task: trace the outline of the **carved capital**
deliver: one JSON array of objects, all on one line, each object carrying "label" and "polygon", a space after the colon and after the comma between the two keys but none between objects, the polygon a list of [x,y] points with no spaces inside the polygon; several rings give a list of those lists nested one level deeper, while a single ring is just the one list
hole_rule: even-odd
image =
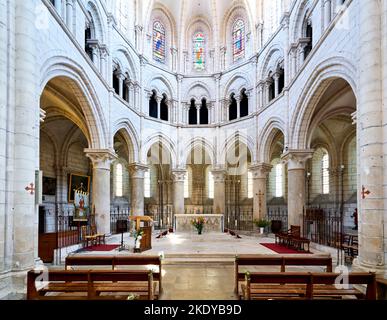
[{"label": "carved capital", "polygon": [[310,150],[299,150],[289,149],[287,152],[282,155],[281,159],[283,163],[288,165],[288,170],[290,170],[305,169],[305,165],[307,160],[311,158],[312,158],[314,150],[308,149]]},{"label": "carved capital", "polygon": [[266,179],[268,174],[272,169],[272,165],[264,163],[258,163],[260,164],[253,165],[249,167],[249,170],[252,174],[253,179]]},{"label": "carved capital", "polygon": [[84,151],[87,157],[92,161],[93,167],[93,168],[97,169],[101,169],[110,170],[111,163],[115,160],[117,159],[117,155],[115,154],[114,150],[108,149],[84,149]]},{"label": "carved capital", "polygon": [[184,182],[186,173],[186,170],[180,169],[175,169],[177,170],[172,170],[171,174],[172,176],[173,182]]},{"label": "carved capital", "polygon": [[140,179],[144,179],[144,175],[148,170],[149,169],[148,166],[142,164],[136,163],[132,163],[134,164],[129,164],[128,167],[129,172],[132,178]]},{"label": "carved capital", "polygon": [[215,169],[211,171],[211,172],[213,176],[214,182],[215,184],[219,183],[223,183],[225,182],[226,174],[227,176],[227,171],[223,169]]}]

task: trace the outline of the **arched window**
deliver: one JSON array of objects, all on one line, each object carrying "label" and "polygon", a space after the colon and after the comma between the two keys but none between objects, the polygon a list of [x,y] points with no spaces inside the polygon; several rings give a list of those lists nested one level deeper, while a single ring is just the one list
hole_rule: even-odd
[{"label": "arched window", "polygon": [[198,71],[201,71],[205,69],[205,37],[203,33],[202,32],[198,32],[194,34],[193,43],[193,53],[194,69]]},{"label": "arched window", "polygon": [[91,60],[93,61],[93,50],[90,44],[90,41],[92,37],[91,29],[90,24],[87,24],[85,30],[85,51]]},{"label": "arched window", "polygon": [[280,66],[278,73],[279,71],[279,81],[278,79],[279,83],[278,85],[279,87],[279,94],[281,94],[284,88],[285,82],[285,73],[283,68],[281,67]]},{"label": "arched window", "polygon": [[278,197],[282,197],[283,195],[283,166],[280,162],[279,164],[275,165],[275,196]]},{"label": "arched window", "polygon": [[158,106],[156,93],[154,90],[153,93],[151,97],[150,96],[149,105],[149,116],[154,118],[158,118]]},{"label": "arched window", "polygon": [[305,35],[305,36],[308,40],[308,42],[304,50],[304,59],[306,59],[312,50],[313,46],[313,30],[312,23],[309,19],[307,22],[306,20]]},{"label": "arched window", "polygon": [[203,98],[200,110],[200,124],[204,125],[209,123],[208,115],[208,111],[207,102],[205,98]]},{"label": "arched window", "polygon": [[244,57],[245,53],[245,25],[243,20],[239,19],[235,22],[233,29],[232,35],[233,41],[233,58],[234,62]]},{"label": "arched window", "polygon": [[153,25],[153,59],[156,61],[163,63],[165,62],[165,29],[163,25],[158,21],[155,21]]},{"label": "arched window", "polygon": [[188,169],[184,177],[184,198],[189,198],[189,172]]},{"label": "arched window", "polygon": [[273,78],[271,75],[269,89],[268,95],[269,93],[269,102],[273,100],[275,97],[275,83]]},{"label": "arched window", "polygon": [[329,155],[326,153],[325,153],[322,158],[322,188],[323,194],[329,194],[330,190],[329,183],[330,183],[329,170]]},{"label": "arched window", "polygon": [[237,119],[237,102],[235,98],[235,94],[231,94],[230,98],[229,115],[229,121],[231,121],[235,119]]},{"label": "arched window", "polygon": [[151,187],[150,189],[151,184],[150,173],[148,170],[144,175],[144,197],[146,198],[150,198],[151,196],[151,191],[150,193]]},{"label": "arched window", "polygon": [[166,95],[164,94],[160,104],[160,119],[166,121],[170,120],[169,119],[169,112],[168,108],[167,99]]},{"label": "arched window", "polygon": [[127,73],[126,76],[126,77],[123,81],[123,97],[122,97],[125,101],[129,102],[129,90],[128,81],[129,77]]},{"label": "arched window", "polygon": [[123,195],[123,169],[122,164],[118,164],[116,165],[115,184],[115,193],[116,197],[122,197]]},{"label": "arched window", "polygon": [[241,93],[240,110],[240,117],[244,117],[248,115],[248,97],[246,93],[246,89],[243,89]]},{"label": "arched window", "polygon": [[119,95],[119,82],[120,80],[118,76],[119,71],[118,68],[115,68],[113,72],[113,87],[116,94]]},{"label": "arched window", "polygon": [[253,176],[252,172],[248,171],[247,184],[247,191],[248,197],[249,199],[253,198]]},{"label": "arched window", "polygon": [[212,172],[208,171],[208,198],[210,199],[214,199],[214,180]]},{"label": "arched window", "polygon": [[196,100],[192,99],[189,111],[189,124],[192,125],[196,125],[197,123],[197,110],[196,106],[195,101]]}]

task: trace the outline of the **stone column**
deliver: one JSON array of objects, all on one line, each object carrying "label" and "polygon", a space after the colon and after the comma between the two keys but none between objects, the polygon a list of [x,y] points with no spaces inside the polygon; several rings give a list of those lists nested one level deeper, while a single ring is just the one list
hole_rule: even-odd
[{"label": "stone column", "polygon": [[200,122],[200,112],[201,104],[197,104],[199,105],[196,105],[197,115],[197,123],[199,126]]},{"label": "stone column", "polygon": [[184,203],[184,181],[186,173],[186,170],[185,170],[175,169],[177,170],[172,170],[173,186],[173,196],[174,214],[184,214],[185,210]]},{"label": "stone column", "polygon": [[[382,42],[382,36],[381,31],[385,29],[381,24],[382,3],[378,1],[363,1],[359,16],[359,24],[360,28],[359,35],[359,75],[357,121],[358,149],[359,156],[358,171],[359,237],[359,250],[358,263],[362,266],[386,273],[387,242],[386,237],[386,202],[385,198],[386,190],[386,173],[383,167],[385,163],[383,152],[383,146],[386,137],[383,133],[383,109],[382,88],[382,68],[381,59],[383,50],[381,46]],[[361,192],[363,187],[371,193],[363,196]]]},{"label": "stone column", "polygon": [[95,222],[99,233],[110,234],[110,182],[111,164],[117,157],[113,150],[97,149],[85,149],[86,156],[89,157],[92,162],[93,167],[92,186],[92,195],[91,193],[92,204],[91,208],[95,213]]},{"label": "stone column", "polygon": [[71,32],[73,31],[73,0],[67,0],[66,3],[66,24]]},{"label": "stone column", "polygon": [[288,170],[288,226],[297,225],[303,227],[302,219],[305,202],[305,165],[307,160],[313,156],[313,150],[290,150],[282,155],[283,162],[287,164]]},{"label": "stone column", "polygon": [[104,45],[103,44],[100,48],[100,72],[103,78],[106,79],[107,77],[107,61],[108,51],[106,46]]},{"label": "stone column", "polygon": [[162,97],[158,97],[157,95],[156,99],[157,103],[157,118],[160,119],[161,117],[161,103]]},{"label": "stone column", "polygon": [[241,96],[236,96],[238,97],[235,97],[237,104],[237,119],[241,118],[240,117],[240,108]]},{"label": "stone column", "polygon": [[133,100],[131,100],[132,96],[131,98],[131,93],[130,86],[132,86],[132,83],[130,79],[126,78],[124,81],[126,89],[126,93],[127,101],[129,104],[132,103]]},{"label": "stone column", "polygon": [[[35,26],[37,1],[11,1],[9,5],[13,28],[14,36],[9,42],[10,62],[14,67],[10,68],[9,83],[5,83],[5,87],[10,86],[14,91],[9,92],[9,101],[0,108],[8,108],[9,118],[7,119],[11,131],[7,133],[10,151],[8,160],[9,164],[1,174],[10,182],[6,186],[2,185],[1,189],[9,203],[6,214],[5,225],[1,225],[0,240],[4,236],[6,243],[0,251],[5,250],[5,264],[15,271],[26,270],[34,265],[34,259],[38,257],[38,234],[37,207],[35,203],[35,194],[30,194],[25,188],[32,183],[35,188],[35,171],[39,166],[38,154],[40,118],[38,88],[39,73],[38,66],[37,38],[38,32]],[[15,286],[18,284],[10,281],[9,286]]]},{"label": "stone column", "polygon": [[133,163],[128,166],[131,177],[131,215],[144,215],[144,175],[148,168],[146,165]]},{"label": "stone column", "polygon": [[326,29],[329,25],[331,21],[331,0],[324,0],[324,29]]},{"label": "stone column", "polygon": [[227,173],[226,170],[220,169],[214,169],[212,171],[214,182],[214,195],[213,208],[213,212],[216,214],[225,214],[225,178]]},{"label": "stone column", "polygon": [[279,73],[274,73],[273,77],[274,81],[275,91],[275,96],[274,98],[278,96],[279,94],[279,80],[280,76]]},{"label": "stone column", "polygon": [[269,99],[270,95],[270,92],[269,92],[271,84],[272,83],[270,79],[265,82],[264,97],[264,107],[268,105],[270,101]]},{"label": "stone column", "polygon": [[259,108],[263,108],[264,106],[264,82],[261,81],[258,85],[258,90],[259,100],[258,105],[259,103]]},{"label": "stone column", "polygon": [[273,166],[265,163],[259,163],[261,164],[254,165],[249,168],[252,173],[253,181],[253,215],[254,219],[264,219],[267,215],[267,206],[266,202],[267,196],[266,192],[267,178],[268,172],[269,174]]},{"label": "stone column", "polygon": [[292,68],[292,78],[294,78],[297,73],[297,52],[296,48],[292,47],[291,52]]}]

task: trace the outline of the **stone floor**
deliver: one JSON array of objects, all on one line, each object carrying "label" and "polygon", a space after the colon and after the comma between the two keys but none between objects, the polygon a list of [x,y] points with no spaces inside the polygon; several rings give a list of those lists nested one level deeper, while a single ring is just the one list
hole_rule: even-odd
[{"label": "stone floor", "polygon": [[[163,300],[233,300],[237,298],[233,291],[234,268],[233,263],[236,254],[263,254],[273,255],[277,253],[259,244],[274,242],[274,238],[269,236],[250,236],[242,235],[240,240],[228,234],[218,233],[207,233],[200,235],[189,233],[169,234],[163,238],[157,239],[158,232],[155,232],[152,237],[152,249],[140,254],[147,255],[163,254],[165,258],[163,262],[163,282],[164,292],[159,298]],[[93,251],[89,252],[81,251],[77,254],[93,255],[106,254],[122,255],[133,254],[134,239],[127,232],[124,236],[124,243],[127,250],[120,251],[116,250],[105,252]],[[114,235],[107,239],[107,244],[119,244],[121,240],[121,235]],[[250,269],[250,271],[280,271],[275,267],[259,267]],[[316,255],[323,253],[313,250]]]}]

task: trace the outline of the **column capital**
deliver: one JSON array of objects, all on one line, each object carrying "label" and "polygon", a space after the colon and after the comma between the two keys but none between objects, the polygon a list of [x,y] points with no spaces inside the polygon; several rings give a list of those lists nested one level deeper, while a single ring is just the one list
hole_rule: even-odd
[{"label": "column capital", "polygon": [[92,162],[94,168],[110,170],[111,163],[115,160],[117,159],[117,155],[115,154],[114,150],[110,149],[84,149],[84,151],[86,155]]},{"label": "column capital", "polygon": [[268,172],[269,174],[273,166],[269,164],[265,163],[257,163],[259,164],[252,165],[249,167],[249,171],[251,171],[253,176],[253,179],[258,179],[267,178]]},{"label": "column capital", "polygon": [[171,175],[172,175],[173,182],[184,182],[186,173],[187,171],[183,169],[175,169],[171,171]]},{"label": "column capital", "polygon": [[280,77],[280,73],[278,71],[273,74],[273,79],[276,81],[278,81]]},{"label": "column capital", "polygon": [[227,171],[225,169],[217,168],[212,170],[211,171],[215,183],[221,183],[225,182],[226,174],[227,176]]},{"label": "column capital", "polygon": [[313,149],[301,150],[290,149],[284,153],[281,158],[281,159],[283,163],[288,165],[288,170],[305,169],[305,165],[307,160],[311,158],[312,158],[314,150]]},{"label": "column capital", "polygon": [[128,169],[130,173],[132,178],[136,178],[143,179],[144,177],[145,172],[147,172],[149,168],[148,166],[143,164],[137,163],[133,163],[128,165]]}]

